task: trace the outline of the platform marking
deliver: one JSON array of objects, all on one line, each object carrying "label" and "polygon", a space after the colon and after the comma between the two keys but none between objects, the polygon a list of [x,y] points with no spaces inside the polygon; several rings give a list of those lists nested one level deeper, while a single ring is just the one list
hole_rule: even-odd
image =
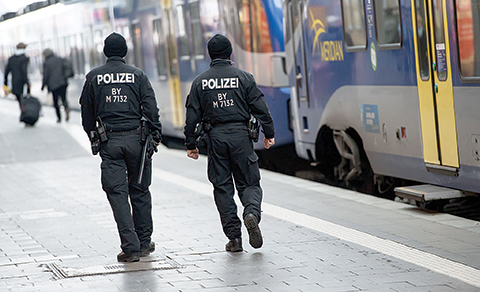
[{"label": "platform marking", "polygon": [[[311,216],[284,208],[271,204],[263,202],[262,207],[263,213],[322,233],[371,249],[396,258],[457,279],[474,286],[480,287],[480,270],[439,256],[416,249],[400,243],[385,239],[363,232],[337,224]],[[213,188],[210,184],[201,182],[154,167],[153,171],[153,175],[157,178],[167,182],[172,183],[200,194],[213,197]]]}]

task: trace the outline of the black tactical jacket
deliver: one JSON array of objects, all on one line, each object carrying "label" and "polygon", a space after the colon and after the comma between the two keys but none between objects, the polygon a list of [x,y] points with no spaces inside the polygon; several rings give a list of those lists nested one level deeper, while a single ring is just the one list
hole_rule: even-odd
[{"label": "black tactical jacket", "polygon": [[155,94],[146,74],[141,70],[135,67],[126,64],[123,58],[114,56],[109,58],[105,65],[93,69],[86,75],[86,79],[80,99],[82,118],[82,125],[87,134],[91,131],[95,129],[95,119],[100,116],[108,131],[126,131],[138,128],[141,124],[140,120],[142,115],[149,121],[150,131],[158,130],[161,134],[161,124],[159,120],[159,111],[155,97]]},{"label": "black tactical jacket", "polygon": [[190,92],[186,102],[186,124],[184,129],[184,133],[186,137],[186,145],[189,150],[195,149],[195,126],[201,121],[209,122],[212,126],[235,122],[247,122],[250,118],[250,114],[254,115],[261,123],[266,138],[274,138],[274,124],[263,94],[257,87],[254,77],[249,73],[241,70],[232,66],[230,61],[217,59],[212,62],[209,69],[202,73],[193,81]]}]

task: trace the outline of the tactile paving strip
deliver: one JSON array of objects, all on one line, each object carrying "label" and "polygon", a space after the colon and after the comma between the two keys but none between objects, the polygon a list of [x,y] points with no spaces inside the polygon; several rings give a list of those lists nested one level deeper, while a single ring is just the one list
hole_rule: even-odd
[{"label": "tactile paving strip", "polygon": [[125,264],[121,264],[103,265],[80,268],[61,267],[55,263],[48,263],[44,265],[49,271],[53,273],[55,279],[61,279],[78,277],[93,276],[97,275],[121,273],[157,270],[167,270],[184,268],[180,264],[168,258],[163,259],[147,262],[137,262]]}]

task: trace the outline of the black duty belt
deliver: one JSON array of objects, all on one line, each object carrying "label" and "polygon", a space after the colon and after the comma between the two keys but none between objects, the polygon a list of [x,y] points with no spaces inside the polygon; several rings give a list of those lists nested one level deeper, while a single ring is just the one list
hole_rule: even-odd
[{"label": "black duty belt", "polygon": [[247,126],[247,122],[246,121],[244,122],[236,122],[220,123],[214,124],[213,127],[217,127],[232,126]]},{"label": "black duty belt", "polygon": [[107,135],[110,136],[122,136],[129,135],[140,134],[141,130],[141,128],[136,128],[136,129],[125,131],[111,131],[109,130]]}]

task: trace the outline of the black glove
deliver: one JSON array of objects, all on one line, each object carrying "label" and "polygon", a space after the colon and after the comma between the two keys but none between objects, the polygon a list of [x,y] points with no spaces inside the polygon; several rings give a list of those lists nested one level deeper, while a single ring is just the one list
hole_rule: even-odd
[{"label": "black glove", "polygon": [[158,144],[162,141],[162,137],[159,130],[156,130],[151,133],[152,135],[153,140]]},{"label": "black glove", "polygon": [[151,158],[153,156],[154,152],[158,152],[158,142],[155,141],[152,134],[152,137],[149,137],[146,142],[147,144],[147,149],[146,149],[148,157]]}]

